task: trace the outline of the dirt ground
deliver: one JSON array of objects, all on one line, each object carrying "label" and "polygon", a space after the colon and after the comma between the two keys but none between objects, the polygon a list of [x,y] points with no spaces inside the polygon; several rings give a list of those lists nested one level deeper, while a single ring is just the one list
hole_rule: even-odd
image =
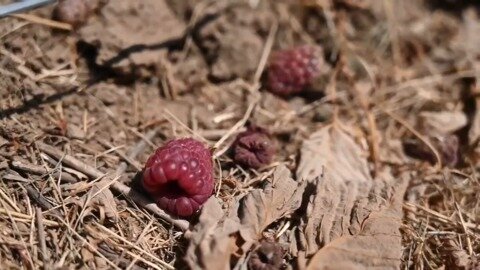
[{"label": "dirt ground", "polygon": [[[13,16],[0,20],[0,269],[466,269],[480,269],[480,181],[477,177],[480,164],[480,5],[475,0],[407,0],[403,1],[353,0],[251,0],[247,1],[207,0],[114,0],[94,12],[83,25],[72,26],[52,20],[52,6]],[[167,140],[191,136],[211,146],[215,163],[215,194],[194,217],[184,220],[170,216],[157,207],[136,185],[145,160]],[[270,52],[305,44],[321,46],[325,57],[321,75],[303,93],[286,98],[269,94],[263,82]],[[267,128],[274,138],[278,149],[272,164],[259,170],[247,170],[233,162],[230,148],[236,136],[250,123]]]}]

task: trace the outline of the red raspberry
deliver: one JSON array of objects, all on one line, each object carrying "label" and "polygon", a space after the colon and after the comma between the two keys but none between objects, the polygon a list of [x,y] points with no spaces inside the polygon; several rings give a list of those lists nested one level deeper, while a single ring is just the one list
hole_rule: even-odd
[{"label": "red raspberry", "polygon": [[254,126],[250,126],[248,130],[238,135],[234,144],[234,160],[238,163],[251,168],[257,169],[266,165],[270,164],[275,153],[275,147],[268,133],[265,129]]},{"label": "red raspberry", "polygon": [[308,85],[312,82],[314,78],[318,76],[320,72],[320,66],[323,61],[321,50],[319,47],[305,45],[290,49],[277,51],[272,54],[268,68],[267,86],[269,91],[277,95],[286,96],[300,92]]},{"label": "red raspberry", "polygon": [[211,196],[214,187],[213,166],[211,152],[201,143],[191,138],[172,140],[156,150],[154,154],[148,159],[144,169],[142,184],[144,188],[155,200],[159,207],[173,214],[184,217],[188,217],[198,210],[203,203]]}]

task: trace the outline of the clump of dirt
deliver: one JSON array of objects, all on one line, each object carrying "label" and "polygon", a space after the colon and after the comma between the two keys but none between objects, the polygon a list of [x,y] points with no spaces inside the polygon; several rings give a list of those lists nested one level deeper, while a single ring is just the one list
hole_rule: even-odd
[{"label": "clump of dirt", "polygon": [[202,50],[206,60],[209,64],[210,68],[209,74],[212,79],[223,81],[238,78],[249,80],[253,75],[261,57],[265,39],[268,32],[268,27],[273,21],[272,14],[263,10],[252,9],[243,5],[226,8],[218,7],[219,14],[213,14],[213,18],[202,26],[193,37],[198,45]]},{"label": "clump of dirt", "polygon": [[155,66],[160,62],[165,61],[167,50],[172,47],[181,47],[185,33],[186,25],[176,17],[164,1],[146,0],[148,1],[111,1],[102,8],[100,17],[92,18],[88,24],[79,30],[81,40],[93,45],[97,48],[98,54],[95,60],[97,65],[111,68],[123,74],[131,74],[131,76],[142,75],[142,69],[147,69]]}]

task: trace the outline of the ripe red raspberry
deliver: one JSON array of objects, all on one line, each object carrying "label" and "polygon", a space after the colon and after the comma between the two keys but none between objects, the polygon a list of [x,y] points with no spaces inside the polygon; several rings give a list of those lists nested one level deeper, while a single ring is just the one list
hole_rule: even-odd
[{"label": "ripe red raspberry", "polygon": [[321,48],[313,46],[304,45],[290,49],[277,51],[272,54],[268,68],[267,86],[269,91],[280,96],[286,96],[300,92],[318,76],[320,72],[320,67],[323,61]]},{"label": "ripe red raspberry", "polygon": [[142,184],[144,188],[155,200],[159,207],[173,214],[184,217],[188,217],[198,210],[203,203],[211,196],[214,187],[213,168],[212,157],[210,151],[201,143],[191,138],[172,140],[156,150],[154,154],[148,159],[144,169]]},{"label": "ripe red raspberry", "polygon": [[234,160],[238,163],[251,168],[257,169],[263,166],[270,164],[275,153],[275,146],[268,133],[265,129],[254,126],[250,126],[247,131],[243,132],[238,135],[234,144]]}]

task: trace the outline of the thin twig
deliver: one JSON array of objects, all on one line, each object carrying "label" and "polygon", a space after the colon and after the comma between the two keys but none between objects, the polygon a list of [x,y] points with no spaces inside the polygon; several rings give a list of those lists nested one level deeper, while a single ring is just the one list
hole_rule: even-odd
[{"label": "thin twig", "polygon": [[263,51],[253,79],[253,85],[257,84],[260,80],[262,74],[265,67],[272,48],[278,28],[278,23],[276,20],[272,25],[270,29],[269,34],[265,43]]},{"label": "thin twig", "polygon": [[27,193],[31,199],[33,199],[42,209],[46,211],[50,211],[53,214],[60,217],[61,213],[56,209],[54,209],[54,205],[49,202],[45,197],[32,186],[30,185],[25,185],[24,188],[26,189]]},{"label": "thin twig", "polygon": [[13,168],[21,171],[30,173],[38,175],[46,175],[51,174],[52,177],[56,179],[60,179],[66,182],[71,183],[75,183],[79,181],[75,178],[75,177],[68,173],[64,172],[49,172],[45,167],[33,164],[25,163],[18,161],[13,161],[11,164]]},{"label": "thin twig", "polygon": [[45,232],[43,222],[42,211],[41,209],[37,207],[36,210],[37,232],[38,230],[38,240],[40,244],[40,250],[41,256],[43,263],[43,268],[46,269],[50,269],[48,256],[45,237]]},{"label": "thin twig", "polygon": [[62,161],[66,165],[71,167],[93,178],[102,178],[105,174],[96,169],[73,157],[69,155],[64,154],[64,153],[51,146],[39,142],[35,145],[37,145],[38,149],[55,158]]},{"label": "thin twig", "polygon": [[[229,130],[225,135],[216,142],[213,148],[217,149],[235,133],[246,124],[251,115],[259,100],[259,96],[256,95],[259,87],[259,82],[262,74],[265,67],[273,45],[274,40],[278,27],[278,22],[275,21],[271,27],[269,33],[267,40],[263,49],[262,55],[257,67],[253,81],[249,89],[253,96],[253,101],[249,105],[243,117],[233,126]],[[218,151],[213,155],[215,159],[222,155],[229,149],[230,145],[228,145]]]},{"label": "thin twig", "polygon": [[171,265],[165,262],[149,253],[145,251],[137,245],[136,245],[124,238],[120,237],[109,229],[97,223],[96,227],[100,229],[102,231],[106,233],[111,237],[113,237],[123,242],[128,246],[135,249],[143,255],[145,255],[159,264],[168,269],[174,269]]},{"label": "thin twig", "polygon": [[53,28],[55,28],[68,31],[72,31],[73,29],[71,25],[69,24],[56,21],[44,18],[39,17],[31,14],[15,14],[10,16],[14,17],[28,21],[32,23],[43,25]]},{"label": "thin twig", "polygon": [[[100,253],[109,259],[114,262],[116,262],[118,261],[119,266],[123,268],[128,266],[132,263],[131,262],[125,259],[120,257],[115,253],[101,246],[100,246],[98,250]],[[133,265],[129,267],[132,270],[146,270],[145,268],[135,265]]]},{"label": "thin twig", "polygon": [[4,193],[4,192],[0,187],[0,197],[4,199],[8,204],[9,205],[16,211],[19,212],[21,212],[17,205],[15,203],[8,195]]},{"label": "thin twig", "polygon": [[170,215],[157,206],[155,203],[148,199],[144,196],[131,188],[121,183],[117,182],[110,187],[116,191],[133,200],[137,204],[143,208],[160,217],[176,226],[183,231],[186,231],[189,227],[189,222],[185,220],[175,218]]},{"label": "thin twig", "polygon": [[[146,134],[144,136],[129,152],[127,157],[131,160],[135,160],[139,154],[140,155],[143,152],[147,146],[147,141],[150,141],[155,137],[159,130],[155,129],[150,131]],[[128,166],[126,162],[121,162],[116,171],[116,175],[120,175],[124,173],[126,171],[127,167]]]},{"label": "thin twig", "polygon": [[455,207],[457,210],[458,215],[461,223],[462,227],[463,230],[466,235],[467,245],[470,257],[471,256],[473,255],[473,250],[472,243],[471,239],[469,235],[469,232],[466,225],[462,215],[462,211],[461,211],[460,207],[456,201],[455,203]]},{"label": "thin twig", "polygon": [[116,153],[126,162],[137,169],[137,170],[141,170],[142,169],[140,165],[140,164],[127,156],[121,151],[105,140],[99,139],[98,142],[106,147],[108,147],[110,148]]},{"label": "thin twig", "polygon": [[94,252],[99,256],[105,260],[107,264],[108,264],[114,268],[120,270],[120,268],[114,264],[107,258],[101,253],[100,253],[98,248],[95,246],[91,244],[83,237],[74,230],[69,224],[65,222],[62,218],[58,217],[59,221],[60,222],[74,235],[83,243],[79,244],[82,245],[84,244],[88,246],[90,250]]},{"label": "thin twig", "polygon": [[[256,99],[256,100],[250,103],[243,117],[219,140],[217,142],[214,146],[214,149],[218,149],[228,138],[238,130],[245,125],[253,111],[257,103],[258,99]],[[215,158],[217,158],[224,154],[228,149],[230,145],[228,145],[223,148],[215,152],[213,156]]]}]

